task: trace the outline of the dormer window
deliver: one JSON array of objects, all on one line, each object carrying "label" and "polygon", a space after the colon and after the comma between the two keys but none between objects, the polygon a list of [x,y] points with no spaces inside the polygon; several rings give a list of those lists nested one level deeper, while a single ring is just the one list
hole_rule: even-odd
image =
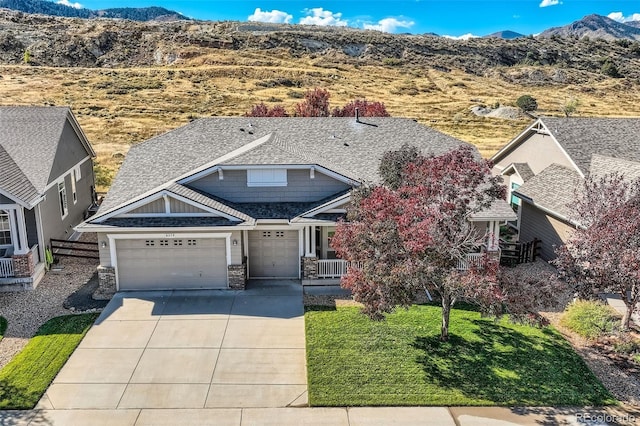
[{"label": "dormer window", "polygon": [[247,187],[274,187],[287,186],[287,169],[249,169],[247,172]]}]

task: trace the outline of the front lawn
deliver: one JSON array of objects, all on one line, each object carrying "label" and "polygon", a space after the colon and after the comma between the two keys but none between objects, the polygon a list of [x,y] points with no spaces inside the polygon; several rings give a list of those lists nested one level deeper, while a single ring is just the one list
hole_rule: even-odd
[{"label": "front lawn", "polygon": [[359,308],[309,308],[305,315],[306,326],[309,402],[314,406],[415,405],[515,405],[538,406],[586,406],[616,404],[615,400],[595,377],[563,337],[556,331],[512,324],[505,320],[495,322],[472,310],[456,309],[451,311],[450,342],[439,342],[441,308],[434,306],[422,305],[393,313],[383,322],[373,322],[359,312]]},{"label": "front lawn", "polygon": [[50,320],[43,325],[20,353],[13,358],[0,372],[0,409],[30,409],[34,407],[64,364],[80,342],[90,327],[96,319],[98,314],[84,314],[57,317]]}]

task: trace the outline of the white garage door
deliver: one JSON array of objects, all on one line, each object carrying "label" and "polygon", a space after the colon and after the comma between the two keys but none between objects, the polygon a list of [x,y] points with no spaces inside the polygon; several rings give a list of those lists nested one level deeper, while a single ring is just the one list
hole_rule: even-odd
[{"label": "white garage door", "polygon": [[226,240],[222,238],[157,238],[155,239],[140,239],[116,240],[117,268],[120,290],[192,289],[227,288]]},{"label": "white garage door", "polygon": [[299,254],[298,241],[299,243],[298,231],[284,231],[266,230],[264,231],[249,231],[249,273],[251,278],[299,278]]}]

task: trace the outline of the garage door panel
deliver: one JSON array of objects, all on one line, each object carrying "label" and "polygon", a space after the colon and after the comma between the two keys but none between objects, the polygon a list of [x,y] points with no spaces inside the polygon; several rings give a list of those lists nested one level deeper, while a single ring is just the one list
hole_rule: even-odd
[{"label": "garage door panel", "polygon": [[299,274],[299,242],[298,231],[282,231],[267,230],[263,231],[249,231],[249,272],[251,277],[256,278],[298,278]]},{"label": "garage door panel", "polygon": [[117,265],[120,290],[226,288],[227,282],[226,240],[221,238],[195,239],[140,239],[120,240],[116,241]]}]

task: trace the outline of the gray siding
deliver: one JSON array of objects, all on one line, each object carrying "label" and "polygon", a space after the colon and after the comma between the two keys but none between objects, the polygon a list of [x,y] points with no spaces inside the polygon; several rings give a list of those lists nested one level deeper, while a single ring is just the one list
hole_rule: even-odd
[{"label": "gray siding", "polygon": [[245,170],[224,170],[224,179],[220,180],[217,172],[189,184],[193,188],[233,202],[307,202],[320,200],[349,188],[350,186],[323,174],[316,170],[314,179],[310,179],[310,170],[288,170],[287,175],[288,186],[274,187],[247,187],[247,174]]},{"label": "gray siding", "polygon": [[12,200],[7,197],[4,196],[0,194],[0,204],[15,204],[15,201]]},{"label": "gray siding", "polygon": [[90,155],[82,143],[69,121],[66,121],[55,156],[48,182],[48,184],[58,179],[58,177],[62,175],[85,158]]},{"label": "gray siding", "polygon": [[513,163],[527,163],[533,172],[537,174],[553,163],[562,165],[571,169],[575,168],[571,163],[567,156],[553,139],[550,135],[533,134],[496,163],[493,169],[498,173],[504,168]]},{"label": "gray siding", "polygon": [[49,240],[52,238],[59,239],[68,239],[73,233],[73,227],[77,225],[83,221],[85,212],[91,203],[91,188],[94,184],[94,178],[91,159],[81,164],[81,179],[76,183],[77,202],[74,204],[73,200],[71,182],[72,177],[71,173],[67,173],[64,177],[65,186],[67,193],[67,197],[68,213],[64,220],[61,217],[57,184],[48,189],[45,195],[45,200],[39,204],[41,211],[43,234],[43,238],[46,246],[50,244]]},{"label": "gray siding", "polygon": [[[111,261],[110,254],[109,241],[107,237],[107,234],[103,233],[98,233],[97,236],[100,264],[102,266],[108,267],[112,266]],[[106,248],[102,248],[100,243],[103,241],[108,243]]]},{"label": "gray siding", "polygon": [[547,214],[529,203],[523,202],[521,206],[520,233],[519,238],[521,242],[528,242],[536,238],[541,240],[541,249],[539,253],[541,258],[548,261],[556,258],[554,248],[563,244],[571,234],[574,228],[570,224],[559,220]]},{"label": "gray siding", "polygon": [[128,212],[126,214],[144,214],[161,213],[165,213],[165,203],[163,197]]},{"label": "gray siding", "polygon": [[181,201],[174,198],[170,198],[170,205],[171,213],[208,213],[206,211],[187,203]]},{"label": "gray siding", "polygon": [[27,234],[28,243],[29,247],[33,247],[36,244],[38,244],[38,234],[35,216],[35,208],[30,210],[24,210],[25,219]]}]

